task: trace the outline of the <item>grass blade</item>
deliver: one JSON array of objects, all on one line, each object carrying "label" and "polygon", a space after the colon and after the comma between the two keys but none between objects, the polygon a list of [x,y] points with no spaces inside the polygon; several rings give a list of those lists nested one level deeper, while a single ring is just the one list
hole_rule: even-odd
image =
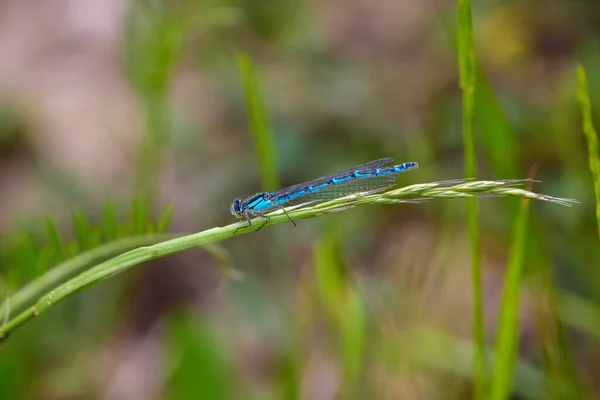
[{"label": "grass blade", "polygon": [[246,103],[246,107],[252,130],[253,138],[256,148],[257,158],[259,162],[262,180],[262,186],[264,190],[272,191],[278,188],[279,184],[276,162],[276,156],[274,140],[274,136],[269,124],[266,112],[260,97],[258,80],[251,60],[247,55],[240,54],[236,57],[244,89]]},{"label": "grass blade", "polygon": [[77,240],[79,247],[80,251],[85,251],[93,246],[89,239],[90,235],[90,225],[88,220],[85,214],[80,210],[76,210],[73,215],[74,221]]},{"label": "grass blade", "polygon": [[211,330],[209,324],[199,324],[196,316],[190,312],[173,315],[166,329],[166,348],[168,352],[170,369],[166,385],[167,398],[186,400],[195,400],[201,398],[220,400],[236,398],[235,393],[237,386],[230,372],[233,368],[226,362],[226,355],[220,345],[217,334]]},{"label": "grass blade", "polygon": [[21,266],[25,266],[27,267],[20,270],[11,268],[7,271],[9,278],[12,274],[13,279],[8,279],[8,283],[11,285],[19,283],[28,278],[46,270],[47,265],[40,266],[37,261],[41,258],[39,253],[35,246],[32,238],[28,234],[24,233],[19,237],[16,247],[14,262]]},{"label": "grass blade", "polygon": [[[27,309],[12,319],[4,326],[0,328],[0,340],[35,316],[51,308],[58,303],[76,293],[144,262],[164,257],[185,250],[224,240],[234,236],[254,231],[259,224],[258,218],[254,218],[251,228],[237,229],[247,224],[247,221],[237,222],[224,227],[217,227],[194,234],[180,237],[149,246],[140,247],[103,262],[71,279],[61,284],[40,298],[34,306]],[[513,187],[521,181],[509,181],[441,182],[413,185],[399,189],[393,188],[381,193],[362,195],[354,195],[322,203],[289,207],[286,212],[292,219],[297,220],[315,217],[319,215],[345,210],[357,206],[371,204],[394,204],[428,200],[438,198],[458,198],[486,196],[509,196],[534,199],[551,202],[561,205],[573,205],[576,201],[539,194]],[[289,221],[287,216],[281,209],[269,214],[270,219],[269,226]]]},{"label": "grass blade", "polygon": [[112,202],[107,202],[104,207],[104,211],[103,215],[104,221],[104,225],[103,229],[106,234],[106,237],[108,241],[116,240],[119,234],[118,231],[118,218],[116,208]]},{"label": "grass blade", "polygon": [[160,233],[165,233],[169,228],[172,218],[174,210],[174,204],[170,204],[165,207],[165,208],[159,218],[157,225],[157,232]]},{"label": "grass blade", "polygon": [[315,250],[316,285],[323,305],[329,316],[336,335],[335,341],[339,344],[339,360],[341,372],[340,398],[346,398],[355,391],[355,383],[360,376],[364,365],[366,326],[366,314],[363,299],[357,287],[349,275],[347,267],[340,257],[336,242],[332,236],[317,243]]},{"label": "grass blade", "polygon": [[593,178],[596,206],[596,213],[598,233],[598,238],[600,242],[600,159],[597,133],[594,127],[592,119],[592,108],[588,90],[587,78],[585,70],[582,66],[578,66],[577,71],[577,79],[578,83],[577,90],[577,97],[581,107],[583,124],[583,131],[588,143],[588,152],[589,168]]},{"label": "grass blade", "polygon": [[0,326],[2,326],[6,325],[9,319],[10,315],[11,308],[10,303],[10,299],[9,295],[6,296],[6,300],[2,305],[2,307],[0,307],[0,310],[4,309],[4,315],[2,323]]},{"label": "grass blade", "polygon": [[505,277],[499,321],[497,328],[497,339],[491,386],[491,400],[502,400],[508,398],[512,390],[515,361],[517,357],[517,346],[520,328],[519,319],[519,303],[522,278],[523,262],[526,245],[526,239],[529,205],[529,201],[524,198],[517,218],[512,249]]},{"label": "grass blade", "polygon": [[[565,297],[577,298],[564,292],[559,294],[556,285],[556,279],[552,268],[540,268],[536,278],[539,293],[534,294],[536,305],[538,330],[540,334],[537,342],[540,349],[541,367],[548,379],[547,389],[549,398],[580,399],[590,399],[594,397],[579,376],[575,362],[577,356],[571,352],[575,349],[569,343],[570,328],[580,329],[584,326],[591,327],[597,324],[593,312],[582,315],[582,308],[572,303],[565,302]],[[596,326],[595,332],[584,332],[592,338],[598,337],[599,331]],[[576,319],[583,321],[583,325],[578,323],[570,324]]]},{"label": "grass blade", "polygon": [[[476,79],[476,71],[473,40],[473,35],[470,0],[458,0],[458,18],[457,37],[460,84],[463,94],[463,142],[465,157],[465,176],[473,179],[476,175],[475,150],[475,143],[473,125],[474,96]],[[473,377],[474,381],[474,399],[483,399],[485,394],[486,374],[485,337],[483,314],[482,275],[481,269],[478,206],[477,199],[473,198],[467,202],[468,227],[471,249],[472,292],[473,300],[473,338],[476,348]]]},{"label": "grass blade", "polygon": [[46,218],[46,227],[48,238],[48,243],[52,260],[53,259],[60,259],[64,256],[64,251],[63,244],[55,224],[51,218]]},{"label": "grass blade", "polygon": [[[135,247],[154,243],[171,237],[166,235],[141,235],[141,236],[125,238],[108,243],[79,254],[76,256],[57,265],[50,269],[44,274],[36,278],[11,296],[11,309],[18,312],[25,308],[26,306],[35,302],[37,296],[57,285],[69,278],[82,271],[85,267],[98,260]],[[0,308],[4,307],[3,303]]]},{"label": "grass blade", "polygon": [[147,228],[147,221],[149,221],[148,201],[144,197],[139,197],[134,200],[132,205],[131,228],[131,234],[140,234],[146,232]]},{"label": "grass blade", "polygon": [[[459,339],[447,333],[429,328],[420,327],[405,330],[400,337],[398,349],[393,348],[387,351],[399,351],[407,360],[413,368],[426,368],[442,372],[446,374],[459,376],[465,380],[470,378],[472,374],[472,362],[476,349],[472,341]],[[542,400],[552,399],[547,392],[547,379],[537,365],[531,363],[525,359],[517,359],[516,363],[515,386],[515,399]],[[488,350],[487,357],[493,359],[494,355],[492,351]],[[444,393],[444,399],[452,397]]]}]

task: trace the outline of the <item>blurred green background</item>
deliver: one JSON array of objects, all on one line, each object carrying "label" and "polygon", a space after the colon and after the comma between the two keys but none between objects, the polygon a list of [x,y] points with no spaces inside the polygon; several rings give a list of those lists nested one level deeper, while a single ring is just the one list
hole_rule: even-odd
[{"label": "blurred green background", "polygon": [[[0,0],[0,263],[0,294],[3,299],[60,262],[105,242],[136,233],[161,231],[170,219],[169,232],[194,232],[235,222],[228,209],[233,198],[318,177],[381,157],[420,162],[420,169],[400,176],[401,185],[463,177],[462,113],[456,54],[456,6],[455,2],[407,0],[196,0],[168,1],[68,0],[48,2]],[[471,276],[465,200],[436,200],[429,203],[366,207],[267,228],[202,249],[188,251],[135,268],[78,294],[25,325],[0,345],[0,399],[326,399],[349,398],[414,399],[460,399],[472,397]],[[592,180],[576,95],[576,65],[586,67],[595,122],[600,100],[600,13],[596,1],[552,1],[541,3],[533,1],[478,1],[473,6],[474,44],[478,66],[475,99],[475,125],[478,179],[523,179],[537,165],[534,191],[581,201],[572,208],[532,202],[524,263],[518,355],[512,399],[600,398],[600,260]],[[518,199],[482,199],[479,204],[485,335],[492,349],[503,281],[519,203]]]}]

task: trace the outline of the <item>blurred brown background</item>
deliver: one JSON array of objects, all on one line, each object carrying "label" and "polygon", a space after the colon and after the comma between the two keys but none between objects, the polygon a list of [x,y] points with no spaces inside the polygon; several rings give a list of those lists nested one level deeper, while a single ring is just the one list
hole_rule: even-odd
[{"label": "blurred brown background", "polygon": [[[74,239],[73,210],[80,210],[98,225],[107,201],[114,203],[123,221],[131,212],[132,198],[142,195],[155,216],[170,202],[176,206],[170,232],[194,232],[235,222],[229,212],[230,200],[261,190],[261,176],[235,56],[242,52],[252,58],[274,135],[280,186],[293,184],[381,157],[420,162],[419,170],[400,176],[399,185],[463,177],[461,105],[455,49],[456,3],[439,1],[345,0],[309,1],[277,0],[135,1],[101,0],[2,0],[0,4],[0,228],[4,244],[25,234],[43,238],[33,245],[43,248],[45,216],[51,217],[65,241]],[[273,399],[286,398],[321,399],[348,398],[427,399],[469,398],[471,285],[465,201],[439,200],[423,204],[368,207],[269,228],[220,243],[222,247],[194,250],[143,265],[72,297],[15,333],[0,349],[0,398],[99,399],[223,398]],[[588,72],[592,104],[600,104],[600,7],[596,1],[483,1],[473,4],[476,56],[480,67],[475,105],[479,179],[523,179],[535,164],[539,166],[533,191],[580,200],[581,204],[571,208],[533,202],[522,299],[521,346],[514,398],[574,398],[572,393],[599,396],[598,293],[600,256],[595,225],[593,187],[575,94],[575,66],[580,62]],[[518,199],[483,199],[480,205],[486,336],[492,344],[504,271],[511,244]],[[0,267],[0,287],[11,293],[42,273],[6,263]],[[244,275],[241,281],[225,277],[219,267],[224,262]]]}]

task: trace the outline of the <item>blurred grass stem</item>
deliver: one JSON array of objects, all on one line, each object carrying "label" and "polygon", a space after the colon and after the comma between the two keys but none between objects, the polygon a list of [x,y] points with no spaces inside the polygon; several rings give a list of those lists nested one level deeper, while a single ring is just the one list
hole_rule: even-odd
[{"label": "blurred grass stem", "polygon": [[587,77],[585,69],[581,66],[577,67],[577,79],[578,83],[577,92],[577,97],[581,107],[583,130],[585,136],[588,144],[588,155],[589,167],[592,177],[594,185],[596,216],[598,239],[600,243],[600,159],[597,133],[594,127],[592,119],[592,108],[588,90]]},{"label": "blurred grass stem", "polygon": [[[247,224],[246,220],[221,227],[216,227],[197,233],[176,238],[152,245],[137,248],[105,261],[85,271],[61,284],[41,297],[36,304],[9,320],[4,326],[0,327],[0,342],[9,334],[29,320],[76,293],[144,262],[164,257],[185,250],[224,240],[234,236],[255,231],[259,218],[255,218],[252,227],[239,229],[240,224]],[[525,181],[513,180],[505,181],[453,181],[418,184],[400,188],[391,188],[383,192],[364,195],[353,195],[321,203],[288,207],[287,212],[292,219],[296,220],[310,218],[329,213],[341,211],[357,206],[371,204],[394,204],[426,201],[431,199],[470,198],[476,197],[507,196],[541,200],[567,206],[577,203],[577,201],[538,194],[514,186]],[[268,226],[289,222],[288,218],[281,209],[269,214],[271,219]]]},{"label": "blurred grass stem", "polygon": [[[475,148],[475,142],[473,124],[474,97],[476,80],[476,73],[470,0],[458,0],[458,21],[457,34],[460,86],[463,93],[463,136],[465,177],[470,178],[476,177]],[[479,222],[477,198],[472,198],[467,203],[468,229],[471,247],[472,296],[473,300],[472,333],[476,349],[474,364],[474,399],[483,399],[486,391],[486,369],[485,336],[483,316],[482,278],[480,252]]]}]

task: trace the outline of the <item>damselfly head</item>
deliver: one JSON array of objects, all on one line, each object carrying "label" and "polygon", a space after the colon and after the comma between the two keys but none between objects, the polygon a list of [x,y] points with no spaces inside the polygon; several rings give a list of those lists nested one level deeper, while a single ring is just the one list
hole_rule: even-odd
[{"label": "damselfly head", "polygon": [[233,201],[233,202],[231,206],[231,213],[238,218],[242,217],[244,212],[241,199],[237,198]]}]

